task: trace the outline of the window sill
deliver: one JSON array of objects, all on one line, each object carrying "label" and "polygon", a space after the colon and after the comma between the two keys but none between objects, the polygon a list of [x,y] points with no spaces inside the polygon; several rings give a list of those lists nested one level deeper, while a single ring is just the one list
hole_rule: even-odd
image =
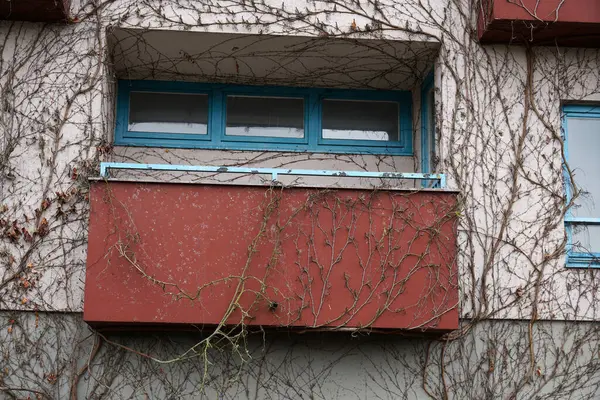
[{"label": "window sill", "polygon": [[182,149],[209,150],[218,150],[225,151],[229,150],[238,151],[305,153],[326,154],[370,155],[409,156],[413,156],[413,150],[400,147],[364,147],[358,148],[351,145],[339,145],[321,146],[307,149],[305,145],[279,144],[275,143],[271,144],[265,144],[232,142],[228,142],[220,144],[212,144],[204,141],[174,140],[169,141],[137,138],[122,138],[114,142],[114,146],[132,147],[173,148]]},{"label": "window sill", "polygon": [[600,258],[596,257],[592,257],[572,256],[567,255],[566,267],[576,269],[600,269]]}]

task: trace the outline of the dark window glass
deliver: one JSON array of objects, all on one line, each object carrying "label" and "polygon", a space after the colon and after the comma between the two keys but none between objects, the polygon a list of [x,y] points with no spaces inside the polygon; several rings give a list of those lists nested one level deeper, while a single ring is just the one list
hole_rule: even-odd
[{"label": "dark window glass", "polygon": [[398,104],[393,102],[374,101],[334,100],[324,99],[322,105],[322,138],[329,139],[369,140],[376,141],[399,141],[399,115]]},{"label": "dark window glass", "polygon": [[206,135],[208,131],[208,96],[204,94],[179,94],[136,92],[131,92],[130,97],[129,131],[144,132],[173,133],[182,133]]},{"label": "dark window glass", "polygon": [[235,136],[295,138],[304,138],[304,101],[300,98],[245,96],[227,96],[227,112],[226,135]]}]

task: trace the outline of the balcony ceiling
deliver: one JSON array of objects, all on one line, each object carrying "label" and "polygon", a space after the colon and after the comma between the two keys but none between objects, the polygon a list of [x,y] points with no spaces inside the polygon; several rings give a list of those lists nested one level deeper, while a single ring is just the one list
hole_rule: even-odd
[{"label": "balcony ceiling", "polygon": [[114,29],[109,37],[115,72],[119,78],[218,82],[242,84],[261,84],[294,86],[363,88],[409,90],[421,79],[431,65],[439,49],[439,43],[428,39],[394,40],[289,36],[156,30]]},{"label": "balcony ceiling", "polygon": [[529,45],[548,46],[589,47],[600,48],[600,2],[596,0],[581,0],[575,1],[553,0],[523,0],[519,3],[511,0],[487,0],[483,2],[479,19],[479,35],[481,43],[487,44],[498,43],[528,43]]},{"label": "balcony ceiling", "polygon": [[67,20],[70,0],[0,0],[0,20],[12,20],[38,22],[59,22]]}]

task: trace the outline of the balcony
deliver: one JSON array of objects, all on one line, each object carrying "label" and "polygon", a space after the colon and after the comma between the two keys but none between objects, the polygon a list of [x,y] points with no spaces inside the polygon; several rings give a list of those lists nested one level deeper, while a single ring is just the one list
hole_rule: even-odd
[{"label": "balcony", "polygon": [[596,0],[565,1],[559,0],[485,0],[482,4],[479,17],[478,26],[480,42],[485,44],[502,43],[529,43],[533,45],[566,46],[579,47],[600,47],[600,3]]},{"label": "balcony", "polygon": [[0,20],[12,20],[38,22],[58,22],[67,21],[70,4],[70,0],[4,0],[0,2]]},{"label": "balcony", "polygon": [[[441,189],[403,190],[324,189],[272,186],[132,182],[104,179],[91,182],[90,199],[91,206],[84,311],[84,320],[96,328],[132,327],[237,326],[310,330],[393,330],[441,333],[458,328],[456,243],[457,193]],[[109,168],[158,169],[230,173],[270,173],[275,181],[280,174],[356,176],[438,180],[443,186],[443,175],[343,172],[121,164],[103,164],[101,173],[107,177]]]}]

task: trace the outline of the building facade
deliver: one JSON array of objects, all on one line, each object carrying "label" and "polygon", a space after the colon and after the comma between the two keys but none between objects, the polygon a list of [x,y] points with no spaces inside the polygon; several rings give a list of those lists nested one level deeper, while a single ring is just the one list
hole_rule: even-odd
[{"label": "building facade", "polygon": [[300,1],[124,0],[90,1],[21,0],[0,4],[0,399],[600,399],[599,235],[595,201],[600,195],[595,178],[600,132],[600,7],[597,1],[457,0]]}]

